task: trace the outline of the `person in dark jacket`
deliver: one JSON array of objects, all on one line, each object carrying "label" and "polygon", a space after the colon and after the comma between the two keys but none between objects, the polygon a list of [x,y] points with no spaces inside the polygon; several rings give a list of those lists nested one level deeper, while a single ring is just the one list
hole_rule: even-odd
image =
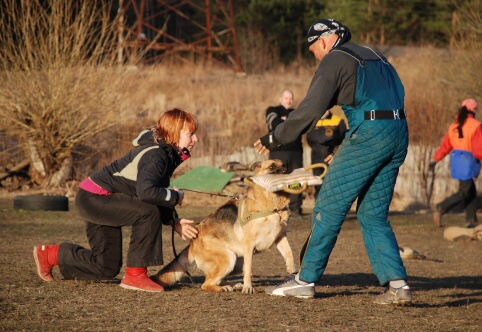
[{"label": "person in dark jacket", "polygon": [[[347,130],[345,121],[340,117],[332,113],[331,110],[327,110],[320,120],[316,124],[314,129],[306,135],[307,142],[311,148],[311,164],[315,164],[328,162],[327,157],[333,155],[336,149],[341,143]],[[323,171],[321,168],[313,168],[313,174],[317,176],[321,175]],[[316,198],[322,185],[317,185],[315,188],[315,198]]]},{"label": "person in dark jacket", "polygon": [[171,226],[184,240],[195,238],[198,231],[191,225],[194,221],[177,217],[174,206],[181,205],[184,197],[183,191],[176,188],[169,189],[170,179],[175,169],[190,156],[191,151],[198,141],[196,134],[198,124],[193,115],[180,109],[172,109],[163,113],[155,126],[141,132],[133,141],[134,148],[110,164],[105,166],[80,183],[76,199],[76,206],[81,217],[85,220],[86,232],[90,249],[71,243],[62,243],[58,245],[42,245],[34,247],[33,253],[38,275],[45,281],[53,281],[52,268],[58,264],[61,275],[68,280],[76,279],[87,280],[109,280],[117,276],[123,264],[122,253],[122,227],[128,226],[132,228],[129,247],[127,255],[126,270],[120,286],[127,289],[155,292],[164,291],[162,287],[147,277],[147,266],[158,266],[163,264],[162,247],[162,224]]},{"label": "person in dark jacket", "polygon": [[[303,151],[301,135],[294,140],[294,141],[284,145],[282,145],[273,151],[270,151],[269,156],[270,159],[280,159],[284,164],[289,174],[295,169],[303,167]],[[293,107],[294,99],[294,94],[290,89],[286,89],[281,92],[278,106],[272,106],[267,108],[266,113],[266,121],[269,132],[273,131],[278,125],[284,122],[291,112],[296,111]],[[301,218],[302,214],[302,206],[303,198],[302,194],[292,194],[290,197],[289,209],[290,209],[290,218]]]},{"label": "person in dark jacket", "polygon": [[367,47],[363,47],[350,42],[351,31],[340,22],[330,19],[320,19],[313,23],[308,32],[309,49],[320,63],[305,97],[294,112],[272,132],[260,138],[255,144],[260,154],[264,154],[281,144],[292,142],[301,134],[311,132],[324,113],[335,105],[342,107],[350,128],[334,156],[326,174],[314,207],[311,232],[301,256],[300,272],[283,284],[266,288],[267,294],[308,298],[314,297],[315,285],[323,275],[345,218],[353,203],[357,200],[357,215],[371,266],[381,285],[386,287],[386,291],[374,298],[374,302],[380,304],[411,304],[412,294],[407,282],[406,270],[401,259],[398,244],[388,218],[388,212],[399,170],[405,159],[408,147],[408,129],[404,107],[404,88],[396,71],[386,58]]}]

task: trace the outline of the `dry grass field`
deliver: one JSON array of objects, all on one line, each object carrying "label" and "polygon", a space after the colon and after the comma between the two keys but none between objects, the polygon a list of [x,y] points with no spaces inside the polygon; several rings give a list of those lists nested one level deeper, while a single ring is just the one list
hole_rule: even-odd
[{"label": "dry grass field", "polygon": [[[390,219],[400,245],[411,247],[426,256],[426,260],[405,260],[414,296],[413,306],[407,307],[378,306],[369,301],[382,290],[370,268],[355,215],[348,215],[324,276],[317,285],[315,298],[310,300],[274,297],[264,294],[264,287],[281,281],[286,274],[283,261],[276,249],[254,256],[253,277],[256,294],[244,295],[239,292],[214,294],[200,291],[203,279],[199,271],[193,271],[192,281],[187,279],[163,293],[157,294],[129,291],[117,286],[124,271],[112,282],[98,283],[79,281],[62,281],[57,269],[54,270],[55,283],[45,283],[37,277],[32,256],[32,247],[37,244],[69,241],[87,245],[82,223],[71,201],[69,212],[13,210],[12,198],[1,198],[0,203],[0,263],[2,267],[0,278],[0,331],[122,331],[133,330],[158,331],[479,331],[482,324],[482,275],[480,254],[482,249],[482,241],[449,243],[442,238],[441,230],[434,227],[429,214],[391,214]],[[196,196],[187,197],[188,204],[177,211],[183,216],[199,221],[223,202],[224,198],[204,198],[202,206],[196,206]],[[300,221],[290,222],[288,236],[296,257],[310,228],[310,218],[308,214]],[[165,228],[163,237],[166,263],[173,258],[170,229]],[[463,215],[447,215],[446,225],[463,225]],[[187,244],[176,237],[176,250],[179,251]],[[149,273],[155,273],[159,267],[149,267]],[[128,230],[125,234],[125,250],[128,244]],[[240,282],[242,277],[229,277]]]},{"label": "dry grass field", "polygon": [[[414,296],[413,306],[403,308],[371,304],[371,298],[383,291],[371,270],[355,215],[348,215],[324,276],[317,285],[315,298],[310,300],[272,297],[264,294],[264,287],[284,280],[284,261],[275,249],[255,256],[253,270],[254,295],[244,295],[239,292],[214,294],[200,291],[203,276],[195,270],[192,277],[160,294],[129,291],[118,286],[125,269],[111,282],[62,281],[58,269],[54,269],[55,282],[47,283],[37,278],[31,247],[45,243],[74,242],[87,246],[83,223],[72,204],[69,212],[25,211],[13,209],[13,197],[18,194],[46,193],[74,196],[78,183],[95,170],[124,154],[139,131],[154,124],[162,111],[176,106],[192,112],[199,121],[199,143],[193,152],[193,157],[205,158],[202,163],[218,167],[214,157],[229,155],[250,146],[266,131],[265,109],[278,103],[279,93],[286,88],[294,90],[296,106],[304,97],[317,66],[313,58],[285,66],[277,64],[271,53],[251,52],[250,56],[260,62],[267,61],[273,69],[245,74],[197,61],[184,63],[166,61],[152,67],[142,64],[118,66],[115,57],[116,35],[105,13],[89,6],[83,9],[88,15],[77,15],[76,28],[69,28],[69,1],[57,2],[60,6],[49,15],[38,15],[38,2],[8,0],[2,8],[25,8],[25,17],[0,22],[6,33],[0,35],[0,62],[9,66],[0,70],[0,174],[30,161],[29,175],[25,169],[0,180],[0,331],[330,331],[480,331],[482,324],[482,241],[452,243],[443,239],[441,229],[435,228],[428,214],[393,213],[390,218],[400,245],[411,247],[427,257],[423,260],[405,260]],[[429,199],[427,164],[463,99],[470,97],[480,100],[482,92],[480,39],[460,38],[453,49],[385,47],[382,51],[398,71],[405,87],[405,103],[410,131],[410,145],[418,152],[405,182],[416,188],[418,203],[426,207]],[[203,198],[187,193],[184,207],[178,209],[179,215],[200,221],[225,200],[218,197]],[[288,237],[296,257],[312,225],[307,214],[302,220],[289,223]],[[170,228],[163,231],[165,263],[173,258]],[[447,215],[445,225],[464,226],[463,215]],[[101,43],[89,33],[102,22],[106,40]],[[14,37],[44,36],[52,38],[32,38],[32,43],[18,43]],[[192,164],[187,162],[178,169],[178,173],[188,171]],[[187,244],[176,238],[175,244],[178,252]],[[125,230],[124,251],[129,246],[129,230]],[[149,272],[154,273],[161,267],[149,267]],[[336,106],[334,113],[342,115],[342,110]],[[98,52],[77,52],[94,48]],[[45,171],[35,162],[42,161]],[[38,161],[37,153],[45,158]]]}]

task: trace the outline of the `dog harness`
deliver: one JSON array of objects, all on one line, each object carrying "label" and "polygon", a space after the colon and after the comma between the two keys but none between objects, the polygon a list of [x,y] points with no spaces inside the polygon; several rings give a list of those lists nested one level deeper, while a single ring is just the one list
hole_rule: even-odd
[{"label": "dog harness", "polygon": [[283,211],[287,210],[289,208],[286,206],[281,209],[268,210],[252,212],[247,208],[245,206],[245,197],[243,197],[239,199],[238,210],[238,215],[237,219],[243,228],[249,221],[256,219],[266,217],[273,214],[277,213],[279,214]]}]

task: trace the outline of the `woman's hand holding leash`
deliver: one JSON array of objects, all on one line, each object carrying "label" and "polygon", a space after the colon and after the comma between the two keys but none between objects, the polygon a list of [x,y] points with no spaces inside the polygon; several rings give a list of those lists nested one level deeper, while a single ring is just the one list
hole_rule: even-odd
[{"label": "woman's hand holding leash", "polygon": [[196,228],[191,226],[194,222],[195,221],[187,219],[181,218],[179,218],[175,220],[174,227],[175,231],[181,236],[183,240],[187,240],[187,238],[192,239],[196,238],[198,232]]},{"label": "woman's hand holding leash", "polygon": [[182,206],[182,204],[184,197],[184,192],[176,187],[174,185],[173,190],[174,190],[178,193],[179,199],[177,204],[180,206]]}]

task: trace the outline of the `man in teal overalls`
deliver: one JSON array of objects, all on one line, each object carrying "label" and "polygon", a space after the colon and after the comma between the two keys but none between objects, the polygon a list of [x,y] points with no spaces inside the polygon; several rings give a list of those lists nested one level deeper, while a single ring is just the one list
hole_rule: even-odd
[{"label": "man in teal overalls", "polygon": [[404,105],[404,88],[394,68],[386,59],[369,48],[350,43],[351,33],[342,23],[329,19],[319,19],[308,30],[309,49],[320,62],[305,98],[283,124],[256,142],[258,153],[266,155],[271,150],[282,144],[287,144],[300,135],[311,131],[324,113],[335,105],[341,105],[349,124],[349,129],[330,166],[316,201],[312,222],[312,229],[302,258],[300,272],[279,286],[267,287],[266,292],[273,295],[309,298],[314,296],[314,283],[319,281],[324,272],[347,213],[357,197],[357,217],[361,227],[364,241],[372,268],[382,286],[386,286],[386,291],[373,299],[376,304],[410,304],[412,299],[404,266],[399,253],[398,244],[388,219],[388,212],[399,170],[407,154],[408,142],[408,130]]}]

